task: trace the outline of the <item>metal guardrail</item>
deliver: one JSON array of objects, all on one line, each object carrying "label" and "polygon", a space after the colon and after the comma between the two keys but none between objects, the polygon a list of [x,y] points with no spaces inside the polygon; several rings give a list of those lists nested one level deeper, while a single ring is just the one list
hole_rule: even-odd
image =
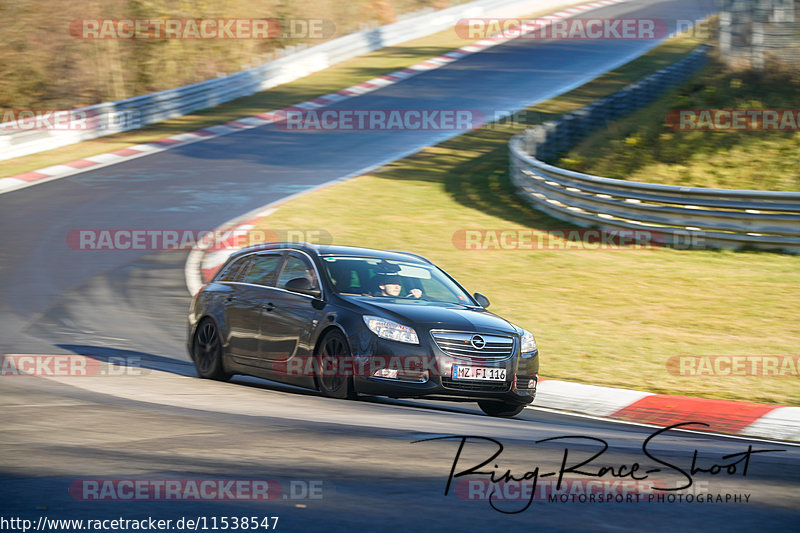
[{"label": "metal guardrail", "polygon": [[77,114],[98,118],[102,126],[83,130],[40,129],[19,131],[0,123],[0,160],[18,157],[136,128],[181,116],[196,110],[208,108],[290,82],[338,63],[382,48],[435,33],[453,26],[462,18],[489,16],[495,17],[514,16],[572,4],[576,0],[478,0],[450,8],[409,17],[395,23],[351,34],[299,51],[288,54],[278,59],[235,74],[178,88],[72,110]]},{"label": "metal guardrail", "polygon": [[[597,103],[591,106],[573,114],[547,127],[538,126],[513,137],[509,143],[511,178],[520,195],[533,207],[555,218],[581,226],[655,234],[666,244],[683,247],[754,248],[800,252],[800,192],[781,192],[673,186],[635,182],[591,175],[560,168],[546,163],[536,158],[566,149],[569,144],[593,129],[587,128],[578,135],[574,128],[589,124],[599,125],[605,122],[592,118],[593,110],[599,109]],[[606,106],[620,100],[618,94],[623,94],[628,102],[639,102],[631,108],[643,106],[647,98],[636,97],[636,87],[642,87],[641,81],[604,100]],[[675,65],[661,71],[676,73]],[[666,79],[658,73],[647,79]],[[667,76],[671,84],[675,84],[675,76]],[[559,132],[563,128],[572,133]]]}]

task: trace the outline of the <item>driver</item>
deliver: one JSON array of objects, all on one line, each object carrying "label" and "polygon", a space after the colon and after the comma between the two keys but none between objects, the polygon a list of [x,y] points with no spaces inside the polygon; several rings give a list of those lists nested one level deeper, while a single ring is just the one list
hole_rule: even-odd
[{"label": "driver", "polygon": [[[382,275],[379,279],[378,287],[380,290],[380,296],[399,298],[402,291],[402,287],[399,276]],[[422,291],[417,288],[411,288],[405,298],[414,298],[418,299],[422,297]]]}]

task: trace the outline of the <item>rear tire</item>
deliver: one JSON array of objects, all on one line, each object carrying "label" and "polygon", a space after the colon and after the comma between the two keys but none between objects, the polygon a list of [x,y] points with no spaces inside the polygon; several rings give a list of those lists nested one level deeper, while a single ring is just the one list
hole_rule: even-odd
[{"label": "rear tire", "polygon": [[350,351],[345,336],[337,330],[332,330],[324,335],[315,355],[316,363],[320,373],[316,377],[317,386],[321,393],[328,397],[342,399],[356,399],[352,378],[341,363],[341,358],[350,356]]},{"label": "rear tire", "polygon": [[195,331],[192,347],[192,357],[198,374],[201,378],[225,381],[230,378],[230,374],[224,370],[222,358],[222,345],[219,332],[215,322],[208,317],[200,322]]},{"label": "rear tire", "polygon": [[482,400],[477,402],[482,411],[487,415],[496,417],[509,418],[516,416],[524,410],[525,405],[514,404],[510,404],[503,402]]}]

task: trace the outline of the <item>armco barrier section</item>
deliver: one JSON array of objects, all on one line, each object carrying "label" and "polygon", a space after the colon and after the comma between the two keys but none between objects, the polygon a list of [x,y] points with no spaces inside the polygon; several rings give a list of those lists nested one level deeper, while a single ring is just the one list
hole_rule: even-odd
[{"label": "armco barrier section", "polygon": [[102,117],[104,127],[99,129],[73,130],[40,129],[16,131],[0,123],[0,160],[10,159],[144,126],[184,115],[196,110],[208,108],[290,82],[338,63],[370,52],[435,33],[453,26],[462,18],[486,17],[507,17],[524,15],[535,11],[553,9],[576,3],[576,0],[479,0],[446,9],[409,17],[395,23],[351,34],[299,51],[239,73],[178,88],[74,110],[79,116]]},{"label": "armco barrier section", "polygon": [[682,81],[701,63],[705,50],[699,49],[686,58],[613,95],[553,122],[532,128],[512,138],[509,144],[511,178],[519,194],[533,207],[556,218],[584,227],[647,232],[648,238],[657,235],[664,243],[684,247],[758,248],[800,253],[800,192],[784,192],[686,187],[635,182],[591,175],[559,168],[541,161],[564,151],[581,137],[645,105],[667,88]]}]

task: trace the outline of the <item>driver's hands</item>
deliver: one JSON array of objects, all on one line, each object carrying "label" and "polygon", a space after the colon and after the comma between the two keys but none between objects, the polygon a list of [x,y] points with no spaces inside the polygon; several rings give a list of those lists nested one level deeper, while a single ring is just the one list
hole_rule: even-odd
[{"label": "driver's hands", "polygon": [[417,288],[410,289],[408,297],[418,298],[417,299],[422,297],[422,292],[419,288]]}]

